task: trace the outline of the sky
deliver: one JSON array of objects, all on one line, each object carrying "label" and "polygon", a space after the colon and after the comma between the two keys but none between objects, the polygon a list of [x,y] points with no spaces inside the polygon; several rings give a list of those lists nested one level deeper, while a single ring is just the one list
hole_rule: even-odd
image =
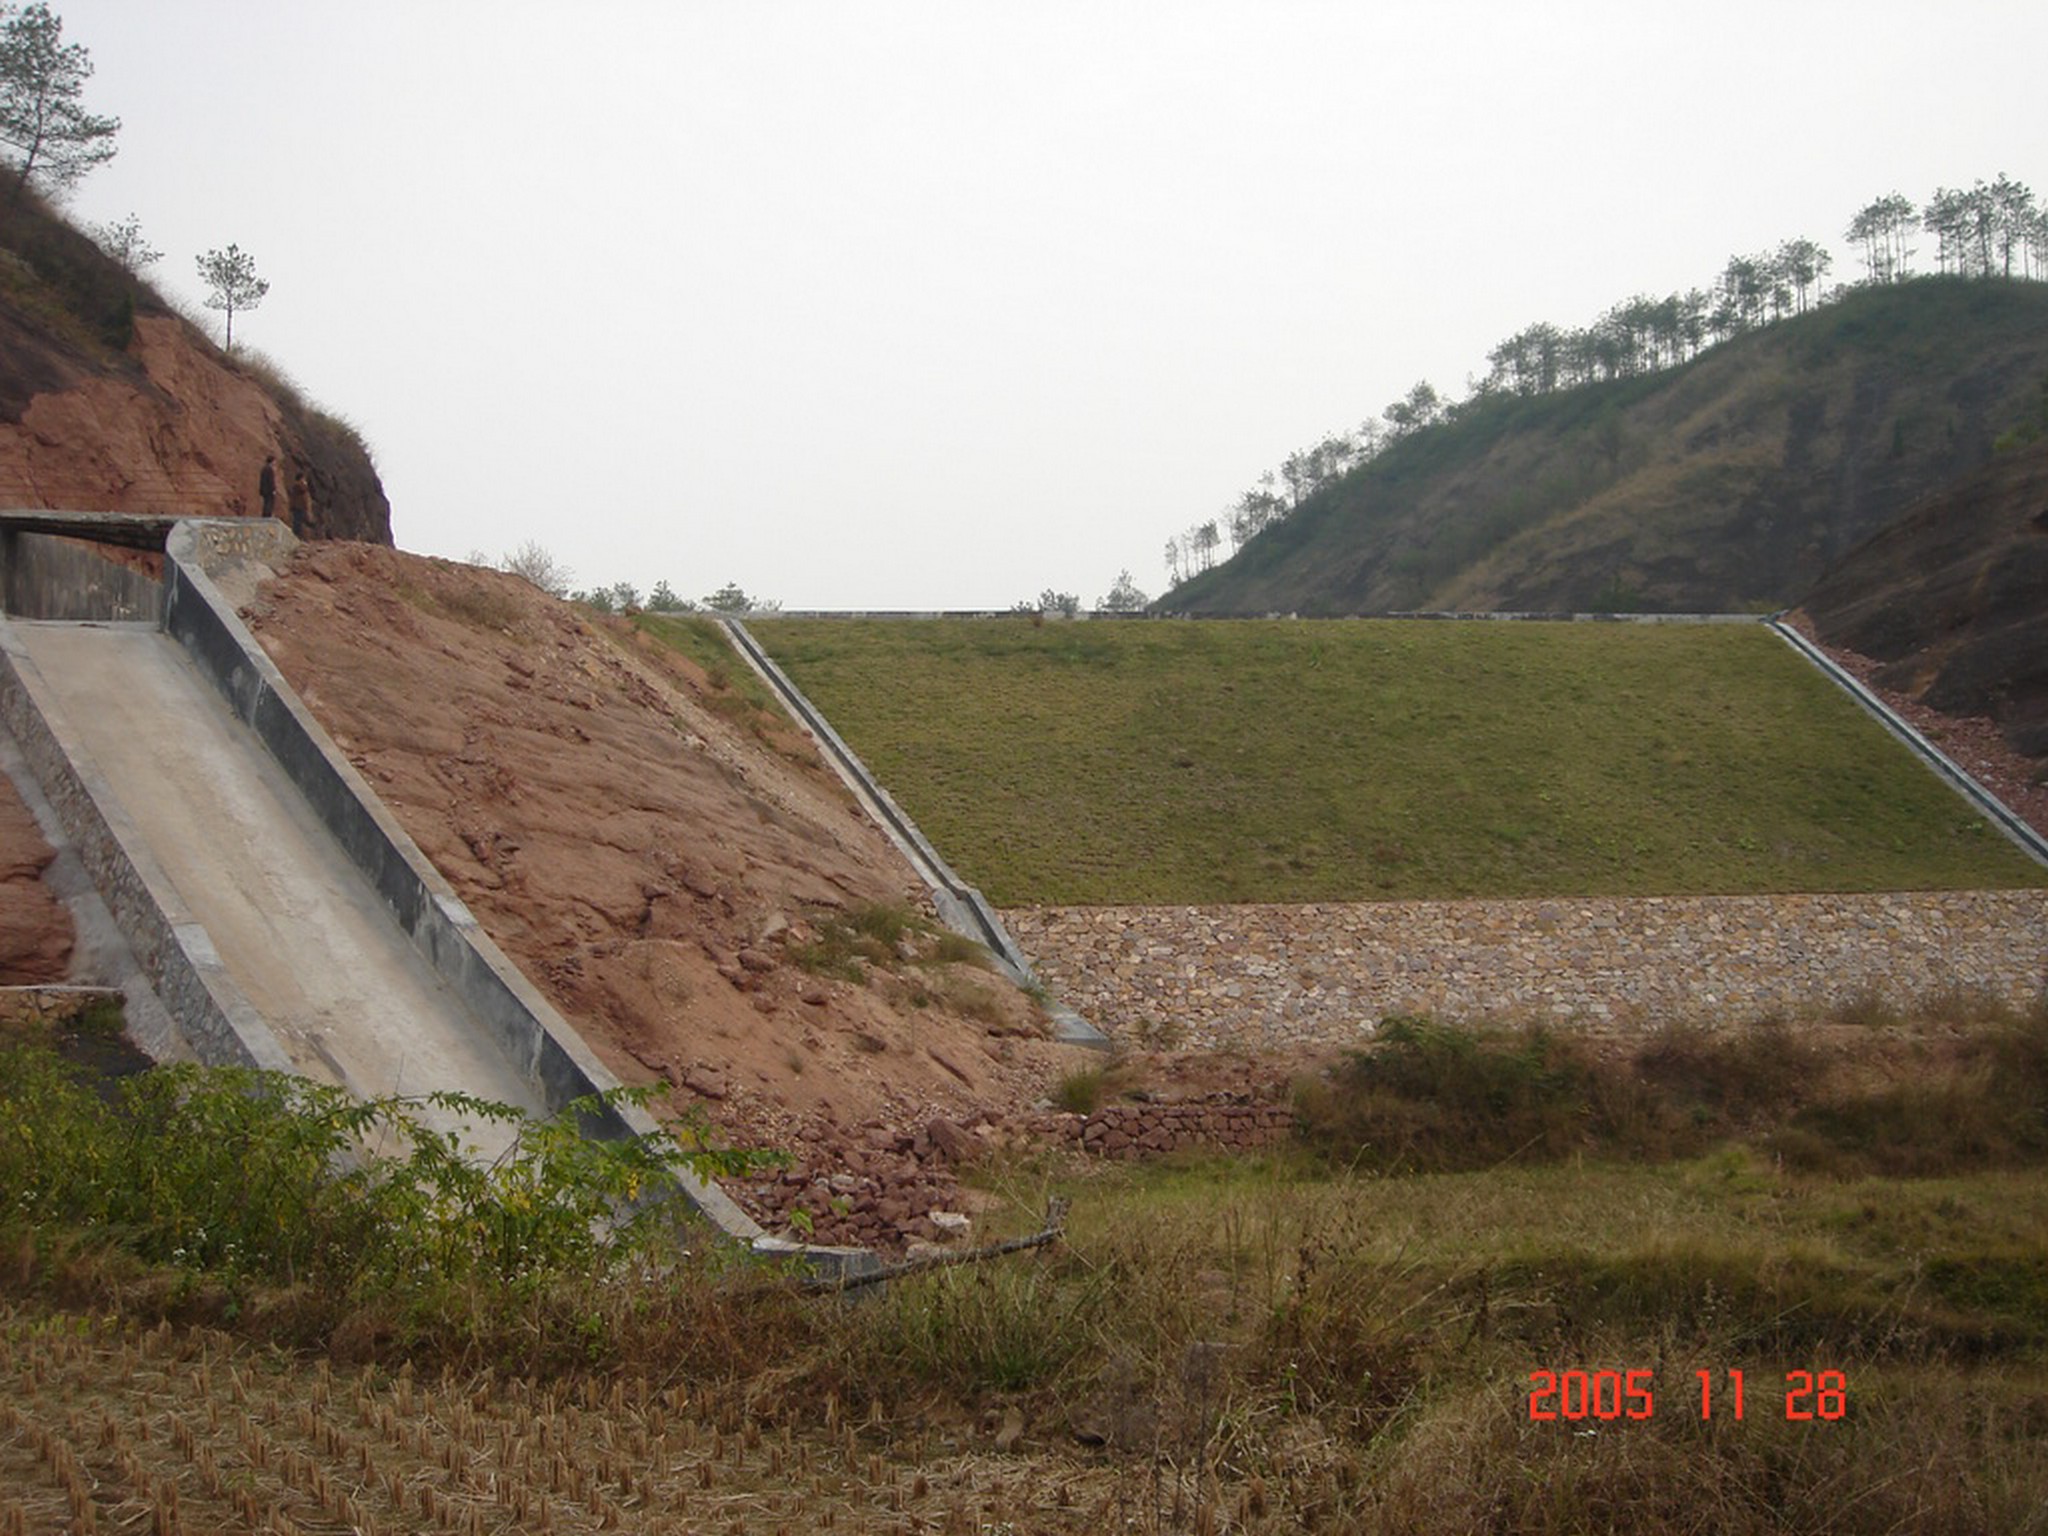
[{"label": "sky", "polygon": [[400,548],[459,559],[539,543],[584,586],[663,581],[690,598],[732,583],[793,609],[1003,609],[1052,587],[1094,603],[1124,570],[1156,596],[1167,538],[1220,511],[1291,451],[1374,416],[1421,378],[1461,398],[1496,343],[1535,320],[1580,326],[1628,296],[1708,285],[1730,257],[1807,235],[1832,250],[1837,281],[1862,275],[1843,229],[1869,200],[2010,175],[2048,192],[2040,77],[2048,15],[2040,0],[1413,3],[977,0],[52,0],[95,66],[85,104],[122,120],[117,159],[79,184],[69,210],[82,223],[138,216],[159,287],[200,314],[199,254],[236,243],[272,287],[235,333],[362,431],[377,458]]}]

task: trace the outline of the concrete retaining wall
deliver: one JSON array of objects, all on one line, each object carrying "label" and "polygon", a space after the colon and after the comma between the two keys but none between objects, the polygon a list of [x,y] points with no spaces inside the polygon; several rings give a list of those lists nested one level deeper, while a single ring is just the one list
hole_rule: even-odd
[{"label": "concrete retaining wall", "polygon": [[109,560],[87,545],[43,534],[0,529],[0,605],[9,616],[34,620],[161,621],[162,585],[149,574]]},{"label": "concrete retaining wall", "polygon": [[1123,1041],[1259,1047],[1355,1042],[1389,1014],[1425,1014],[1448,1020],[1517,1017],[1651,1024],[1675,1019],[1734,1019],[1829,1008],[1868,996],[1905,1006],[1953,988],[1986,992],[2018,1007],[2031,1006],[2048,986],[2048,892],[2034,891],[1421,902],[1194,908],[1043,908],[1006,911],[1005,920],[1051,982]]}]

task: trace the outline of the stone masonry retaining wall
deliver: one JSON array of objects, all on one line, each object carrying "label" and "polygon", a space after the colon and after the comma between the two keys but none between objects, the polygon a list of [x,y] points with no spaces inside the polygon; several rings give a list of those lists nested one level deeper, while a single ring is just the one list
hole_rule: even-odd
[{"label": "stone masonry retaining wall", "polygon": [[124,994],[117,988],[65,984],[0,986],[0,1027],[61,1025],[74,1022],[95,1005],[118,1007],[125,1003]]},{"label": "stone masonry retaining wall", "polygon": [[1082,1150],[1096,1155],[1127,1160],[1192,1149],[1250,1153],[1287,1140],[1294,1124],[1293,1110],[1284,1103],[1262,1102],[1247,1093],[1219,1093],[1189,1102],[1108,1104],[1089,1114],[1050,1116],[1038,1126],[1043,1134],[1076,1144]]},{"label": "stone masonry retaining wall", "polygon": [[1279,906],[1014,909],[1002,916],[1053,990],[1123,1041],[1258,1047],[1356,1042],[1388,1015],[1414,1013],[1450,1020],[1512,1017],[1650,1024],[1684,1018],[1750,1019],[1767,1013],[1816,1010],[1867,996],[1902,1005],[1954,988],[1988,992],[2016,1006],[2029,1006],[2048,989],[2048,891],[1413,902]]}]

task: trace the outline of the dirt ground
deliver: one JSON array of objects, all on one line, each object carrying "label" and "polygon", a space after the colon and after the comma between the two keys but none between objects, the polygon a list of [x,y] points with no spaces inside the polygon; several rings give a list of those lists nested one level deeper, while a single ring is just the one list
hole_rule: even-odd
[{"label": "dirt ground", "polygon": [[11,780],[0,772],[0,985],[28,985],[66,981],[74,944],[71,916],[42,880],[42,873],[55,856]]},{"label": "dirt ground", "polygon": [[355,543],[304,546],[244,611],[257,636],[313,711],[495,938],[624,1081],[667,1080],[733,1142],[795,1149],[796,1168],[738,1193],[771,1219],[802,1203],[819,1239],[894,1242],[939,1235],[929,1210],[958,1208],[949,1168],[1005,1120],[1041,1100],[1084,1055],[1051,1042],[1036,1004],[988,969],[935,958],[936,935],[912,933],[858,968],[819,951],[830,924],[888,905],[924,908],[922,887],[800,736],[735,724],[701,668],[617,620],[590,618],[515,577]]}]

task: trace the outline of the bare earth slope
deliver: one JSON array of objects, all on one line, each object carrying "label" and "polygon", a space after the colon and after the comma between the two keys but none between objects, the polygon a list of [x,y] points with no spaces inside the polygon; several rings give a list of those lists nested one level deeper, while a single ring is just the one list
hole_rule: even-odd
[{"label": "bare earth slope", "polygon": [[[516,578],[358,544],[303,546],[246,612],[266,650],[486,927],[623,1079],[666,1076],[734,1137],[807,1148],[816,1172],[851,1165],[861,1187],[841,1191],[843,1211],[812,1211],[819,1237],[877,1241],[927,1232],[920,1203],[951,1193],[919,1162],[938,1163],[921,1131],[935,1115],[967,1125],[1036,1099],[1069,1055],[1044,1039],[1031,1001],[977,966],[932,963],[929,939],[857,981],[798,963],[826,914],[923,900],[907,867],[797,739],[764,744],[706,706],[703,673],[622,624],[600,628]],[[754,1201],[773,1216],[809,1178],[802,1171]]]}]

